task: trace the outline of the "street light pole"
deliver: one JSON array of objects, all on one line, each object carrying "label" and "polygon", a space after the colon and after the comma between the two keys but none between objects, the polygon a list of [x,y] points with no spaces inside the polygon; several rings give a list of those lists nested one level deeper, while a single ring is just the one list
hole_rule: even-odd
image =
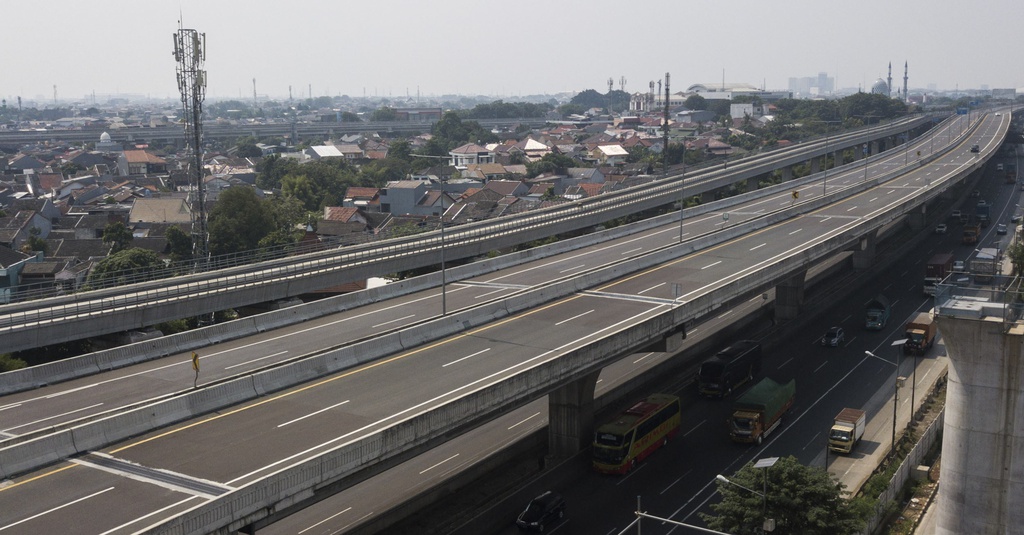
[{"label": "street light pole", "polygon": [[778,457],[760,458],[752,467],[756,469],[759,468],[763,469],[763,492],[759,492],[734,482],[719,473],[715,478],[720,482],[738,487],[751,493],[762,497],[762,516],[763,520],[762,529],[766,534],[774,530],[775,526],[774,520],[767,517],[767,470],[775,464],[779,459]]}]

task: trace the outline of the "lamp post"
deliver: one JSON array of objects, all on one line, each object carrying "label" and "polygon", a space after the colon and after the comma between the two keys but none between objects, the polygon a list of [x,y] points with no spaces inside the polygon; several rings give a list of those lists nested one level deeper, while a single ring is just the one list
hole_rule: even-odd
[{"label": "lamp post", "polygon": [[441,275],[442,305],[442,316],[446,316],[446,286],[445,251],[445,224],[444,219],[446,210],[445,205],[446,192],[445,191],[446,180],[441,180],[441,204],[440,227],[441,251]]},{"label": "lamp post", "polygon": [[[891,345],[897,349],[896,357],[894,365],[896,366],[896,378],[894,382],[893,416],[892,429],[892,438],[890,456],[895,456],[896,425],[898,401],[898,394],[900,383],[899,379],[900,361],[900,357],[903,347],[907,340],[905,339],[899,339],[894,341]],[[889,363],[888,361],[879,357],[870,351],[865,351],[866,355],[883,361]],[[915,373],[916,375],[916,366]]]},{"label": "lamp post", "polygon": [[[681,243],[683,239],[683,211],[685,207],[685,156],[686,152],[685,137],[682,141],[682,161],[680,181],[680,203],[679,226],[679,242]],[[667,151],[663,148],[663,158],[667,159]]]},{"label": "lamp post", "polygon": [[716,477],[717,480],[723,483],[735,486],[761,497],[763,506],[762,515],[763,521],[762,530],[767,533],[774,531],[775,525],[774,519],[767,518],[767,469],[774,465],[778,461],[778,457],[759,459],[753,468],[763,468],[763,492],[759,492],[732,481],[719,473]]}]

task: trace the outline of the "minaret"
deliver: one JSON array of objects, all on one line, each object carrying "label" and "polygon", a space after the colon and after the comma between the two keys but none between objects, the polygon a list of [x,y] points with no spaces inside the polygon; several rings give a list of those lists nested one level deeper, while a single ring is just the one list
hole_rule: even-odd
[{"label": "minaret", "polygon": [[891,61],[890,61],[888,66],[887,89],[889,93],[889,97],[891,98],[892,86],[892,74]]},{"label": "minaret", "polygon": [[903,81],[903,94],[904,102],[909,102],[908,91],[908,63],[905,59],[905,69]]}]

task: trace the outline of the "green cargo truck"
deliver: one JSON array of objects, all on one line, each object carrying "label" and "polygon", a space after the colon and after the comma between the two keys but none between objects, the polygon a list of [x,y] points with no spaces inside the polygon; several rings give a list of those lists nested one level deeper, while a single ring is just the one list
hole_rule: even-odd
[{"label": "green cargo truck", "polygon": [[729,422],[731,438],[737,442],[754,443],[761,444],[764,439],[780,425],[782,416],[793,404],[795,397],[795,379],[783,385],[776,382],[769,378],[764,378],[736,400],[733,409],[733,413]]}]

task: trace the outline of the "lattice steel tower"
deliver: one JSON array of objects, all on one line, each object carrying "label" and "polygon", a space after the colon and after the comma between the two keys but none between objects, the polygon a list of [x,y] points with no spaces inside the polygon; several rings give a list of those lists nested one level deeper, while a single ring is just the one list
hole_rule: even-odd
[{"label": "lattice steel tower", "polygon": [[186,169],[188,173],[191,189],[188,200],[190,211],[194,269],[199,272],[204,269],[209,259],[209,238],[207,222],[206,197],[206,189],[203,177],[202,138],[202,104],[205,98],[206,82],[206,73],[203,69],[205,54],[205,36],[192,29],[183,29],[179,27],[179,31],[174,34],[174,56],[177,63],[177,80],[183,106],[183,123],[188,156]]}]

